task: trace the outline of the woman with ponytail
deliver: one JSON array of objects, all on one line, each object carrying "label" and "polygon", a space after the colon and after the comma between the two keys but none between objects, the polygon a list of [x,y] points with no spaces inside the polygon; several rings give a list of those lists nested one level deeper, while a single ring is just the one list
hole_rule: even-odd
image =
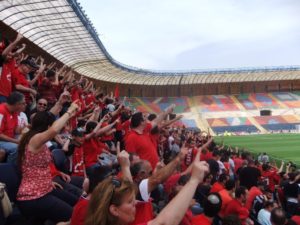
[{"label": "woman with ponytail", "polygon": [[17,195],[18,204],[21,211],[26,217],[31,218],[32,217],[43,220],[50,220],[54,222],[66,221],[70,219],[72,212],[72,206],[65,202],[68,202],[68,196],[63,193],[56,190],[57,184],[53,183],[52,182],[50,170],[51,154],[47,146],[47,142],[54,138],[66,124],[76,113],[79,107],[78,102],[76,101],[72,103],[67,112],[54,122],[55,116],[49,112],[39,112],[33,117],[30,130],[21,138],[18,151],[18,161],[22,177],[20,186]]}]

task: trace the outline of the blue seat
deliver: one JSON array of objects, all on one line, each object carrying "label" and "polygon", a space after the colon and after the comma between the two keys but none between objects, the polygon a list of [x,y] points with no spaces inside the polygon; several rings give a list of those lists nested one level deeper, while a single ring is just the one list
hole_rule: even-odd
[{"label": "blue seat", "polygon": [[9,163],[0,163],[0,182],[6,184],[6,188],[10,201],[15,202],[16,198],[16,196],[20,182],[20,175],[18,171],[17,166],[14,165]]},{"label": "blue seat", "polygon": [[68,170],[66,164],[67,166],[68,159],[65,154],[63,150],[59,149],[55,149],[51,152],[52,154],[54,163],[57,169],[65,173],[68,173]]}]

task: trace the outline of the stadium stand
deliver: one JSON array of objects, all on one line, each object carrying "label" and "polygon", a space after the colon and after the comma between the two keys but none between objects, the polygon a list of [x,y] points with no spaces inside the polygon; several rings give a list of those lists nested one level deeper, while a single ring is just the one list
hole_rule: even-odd
[{"label": "stadium stand", "polygon": [[[256,158],[250,153],[214,142],[212,135],[227,132],[240,134],[287,130],[295,130],[300,123],[299,111],[300,67],[262,68],[172,72],[150,71],[124,65],[112,58],[102,44],[92,24],[76,0],[8,0],[0,2],[1,53],[0,124],[0,223],[7,225],[51,225],[140,224],[191,225],[233,222],[237,224],[248,224],[259,223],[261,213],[266,211],[284,224],[288,217],[297,220],[299,208],[298,175],[294,165],[289,162],[284,170],[284,163],[279,167],[270,163],[269,156],[265,153]],[[272,116],[259,116],[262,109],[272,110]],[[275,205],[282,205],[286,213]]]}]

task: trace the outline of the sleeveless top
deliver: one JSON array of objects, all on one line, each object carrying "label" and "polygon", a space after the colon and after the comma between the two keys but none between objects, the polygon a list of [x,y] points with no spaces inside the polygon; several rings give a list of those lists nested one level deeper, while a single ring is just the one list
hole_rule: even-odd
[{"label": "sleeveless top", "polygon": [[28,147],[26,147],[24,159],[22,165],[22,178],[17,195],[17,200],[21,201],[28,200],[32,200],[37,199],[47,194],[52,191],[53,187],[52,186],[52,181],[50,169],[50,163],[52,159],[51,154],[49,150],[45,144],[42,148],[42,150],[37,153],[34,153],[28,150]]}]

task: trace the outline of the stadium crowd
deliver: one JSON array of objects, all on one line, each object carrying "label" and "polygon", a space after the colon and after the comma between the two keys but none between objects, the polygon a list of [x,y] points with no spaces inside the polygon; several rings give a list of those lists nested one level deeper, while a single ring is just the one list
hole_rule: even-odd
[{"label": "stadium crowd", "polygon": [[[90,81],[83,77],[76,77],[72,71],[64,67],[59,68],[53,63],[46,65],[42,56],[36,58],[24,54],[25,44],[20,45],[23,36],[19,34],[13,42],[2,41],[0,48],[1,57],[0,98],[0,180],[8,185],[15,173],[19,182],[13,195],[14,190],[0,186],[1,208],[0,213],[3,224],[57,224],[86,225],[131,224],[200,225],[221,224],[225,225],[254,224],[269,225],[300,224],[299,191],[299,175],[294,165],[282,163],[279,168],[264,154],[255,159],[249,152],[240,149],[216,144],[208,132],[197,132],[175,124],[182,116],[176,116],[170,119],[175,105],[171,105],[158,115],[136,112],[126,106],[126,98],[119,98],[118,93],[106,95]],[[14,202],[13,209],[8,206],[9,202]]]}]

